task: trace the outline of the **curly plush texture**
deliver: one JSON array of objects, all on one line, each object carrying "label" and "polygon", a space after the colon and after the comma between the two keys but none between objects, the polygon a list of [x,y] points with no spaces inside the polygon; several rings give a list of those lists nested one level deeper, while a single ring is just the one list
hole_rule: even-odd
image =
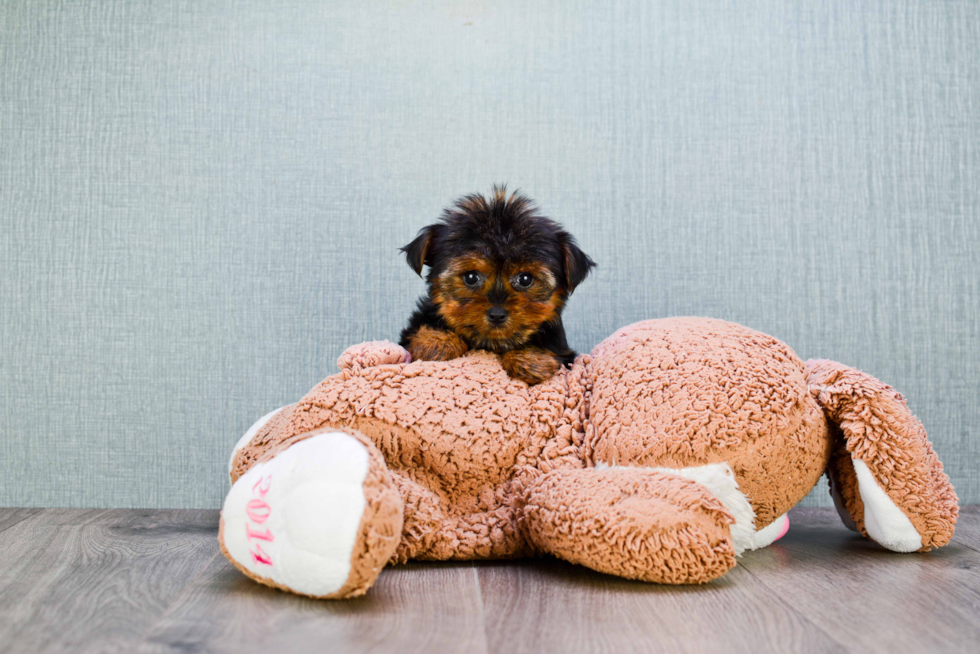
[{"label": "curly plush texture", "polygon": [[412,358],[410,354],[401,347],[387,341],[371,341],[350,347],[342,353],[337,362],[341,371],[358,371],[365,368],[388,364],[398,364],[411,362]]},{"label": "curly plush texture", "polygon": [[[815,485],[826,466],[830,442],[822,411],[808,393],[805,366],[786,345],[771,337],[734,324],[716,320],[681,318],[641,322],[618,331],[594,349],[594,399],[591,406],[592,431],[583,456],[592,463],[680,468],[725,461],[731,464],[743,492],[749,497],[757,516],[756,528],[762,528],[794,506]],[[769,482],[774,474],[784,481],[776,486]]]},{"label": "curly plush texture", "polygon": [[528,489],[523,510],[529,536],[538,547],[570,562],[585,565],[595,570],[643,581],[673,584],[704,583],[725,573],[735,565],[735,551],[729,526],[735,521],[724,506],[701,485],[676,475],[641,468],[607,469],[601,470],[558,470],[542,477]]},{"label": "curly plush texture", "polygon": [[[362,487],[366,506],[358,524],[353,546],[350,555],[350,573],[343,585],[334,592],[323,595],[311,595],[320,599],[344,599],[364,595],[373,584],[383,567],[392,557],[401,539],[404,506],[400,495],[379,452],[367,438],[356,431],[344,428],[334,428],[317,430],[297,435],[268,450],[256,463],[268,462],[278,453],[297,443],[317,436],[327,431],[334,432],[340,431],[352,437],[366,449],[368,464]],[[221,551],[243,574],[264,585],[288,591],[293,590],[267,576],[257,574],[249,570],[231,555],[225,545],[225,534],[226,524],[223,516],[219,523],[219,542]]]},{"label": "curly plush texture", "polygon": [[412,361],[404,349],[383,341],[348,348],[339,361],[341,370],[271,418],[232,459],[232,480],[311,432],[330,426],[358,431],[384,464],[402,505],[403,527],[390,561],[506,558],[548,553],[615,575],[666,583],[702,583],[718,577],[734,565],[733,516],[708,487],[683,471],[716,463],[732,471],[734,489],[745,496],[737,530],[743,542],[787,512],[810,491],[825,471],[831,476],[845,511],[866,536],[852,455],[867,463],[874,479],[922,537],[923,549],[947,543],[956,519],[956,497],[922,429],[898,395],[876,379],[845,366],[820,361],[805,363],[777,339],[732,323],[698,317],[643,321],[620,330],[547,380],[532,387],[508,377],[496,355],[477,350],[448,361]]},{"label": "curly plush texture", "polygon": [[235,457],[232,475],[233,481],[259,459],[297,436],[327,426],[347,426],[365,434],[380,450],[406,500],[406,528],[413,536],[399,550],[398,559],[463,559],[523,556],[530,551],[519,531],[514,506],[523,468],[537,469],[537,464],[584,466],[571,442],[574,427],[564,424],[566,397],[577,392],[574,370],[532,387],[508,377],[494,355],[479,351],[448,362],[419,362],[361,367],[353,365],[322,382],[297,403],[276,414]]},{"label": "curly plush texture", "polygon": [[952,537],[958,514],[958,499],[921,423],[909,412],[903,397],[891,387],[868,375],[836,362],[825,360],[812,360],[808,362],[810,391],[844,435],[843,447],[838,447],[834,469],[848,513],[862,534],[868,536],[864,523],[864,507],[859,493],[852,459],[863,461],[871,470],[879,484],[895,504],[901,508],[922,538],[922,552],[947,544]]}]

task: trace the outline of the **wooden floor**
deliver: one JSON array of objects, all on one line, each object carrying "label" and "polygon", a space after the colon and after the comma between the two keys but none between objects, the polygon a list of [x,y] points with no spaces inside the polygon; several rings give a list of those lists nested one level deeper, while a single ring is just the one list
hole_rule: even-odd
[{"label": "wooden floor", "polygon": [[399,652],[765,652],[879,651],[884,652],[980,652],[980,508],[964,509],[953,543],[931,554],[891,554],[845,530],[831,509],[799,509],[792,512],[790,534],[770,548],[745,555],[735,570],[703,587],[668,587],[625,581],[551,559],[451,564],[415,564],[387,569],[367,597],[342,603],[310,600],[260,586],[238,573],[217,551],[217,511],[76,510],[0,509],[0,652],[90,651],[95,652]]}]

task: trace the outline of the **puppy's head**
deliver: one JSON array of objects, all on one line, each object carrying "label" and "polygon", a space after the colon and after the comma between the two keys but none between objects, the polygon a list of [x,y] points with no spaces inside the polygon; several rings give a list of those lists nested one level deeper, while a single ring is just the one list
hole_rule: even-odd
[{"label": "puppy's head", "polygon": [[461,198],[443,212],[440,221],[421,230],[415,240],[403,248],[410,266],[420,275],[424,265],[429,267],[427,278],[430,296],[445,322],[474,347],[503,352],[520,347],[545,323],[558,318],[567,298],[596,264],[576,245],[574,238],[553,221],[538,214],[531,200],[517,192],[507,195],[505,188],[495,186],[489,197],[474,194]]}]

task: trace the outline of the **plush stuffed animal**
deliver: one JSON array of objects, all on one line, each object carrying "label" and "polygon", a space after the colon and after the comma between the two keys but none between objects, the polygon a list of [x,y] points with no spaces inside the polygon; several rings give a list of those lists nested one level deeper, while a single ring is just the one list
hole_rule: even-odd
[{"label": "plush stuffed animal", "polygon": [[230,464],[232,486],[223,507],[219,536],[222,551],[243,573],[264,584],[314,597],[345,598],[364,594],[386,564],[417,560],[512,558],[547,553],[602,572],[645,581],[678,584],[704,583],[725,574],[744,551],[766,546],[787,530],[787,515],[826,471],[843,521],[891,551],[927,551],[950,541],[958,511],[956,495],[923,429],[897,392],[869,375],[831,361],[801,361],[784,343],[756,331],[718,320],[685,318],[645,321],[620,330],[549,380],[532,387],[508,377],[495,355],[477,351],[448,362],[411,361],[405,349],[383,341],[350,347],[339,359],[341,372],[324,380],[297,403],[261,418],[238,443]]}]

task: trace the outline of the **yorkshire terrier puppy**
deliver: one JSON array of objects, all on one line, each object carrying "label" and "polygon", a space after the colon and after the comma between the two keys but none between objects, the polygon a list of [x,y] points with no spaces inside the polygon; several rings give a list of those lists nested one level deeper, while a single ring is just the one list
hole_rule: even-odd
[{"label": "yorkshire terrier puppy", "polygon": [[474,194],[462,197],[444,211],[438,222],[422,229],[413,241],[402,248],[412,269],[421,276],[423,266],[428,266],[427,289],[399,340],[415,360],[451,360],[472,349],[484,349],[501,355],[502,365],[511,377],[535,384],[551,377],[563,365],[570,365],[576,356],[567,343],[560,315],[568,298],[596,264],[578,247],[573,237],[555,222],[538,214],[532,200],[516,192],[507,197],[505,187],[494,186],[490,197]]}]

